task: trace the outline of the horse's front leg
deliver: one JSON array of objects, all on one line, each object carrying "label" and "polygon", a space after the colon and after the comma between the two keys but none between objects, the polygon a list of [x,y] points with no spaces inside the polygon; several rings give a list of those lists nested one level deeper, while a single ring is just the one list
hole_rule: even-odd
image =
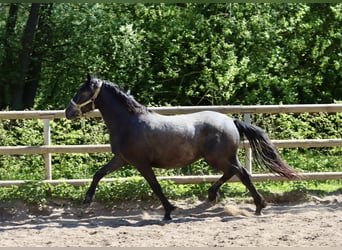
[{"label": "horse's front leg", "polygon": [[85,197],[84,204],[90,204],[92,201],[99,181],[106,175],[120,168],[125,165],[126,165],[126,162],[121,159],[120,157],[116,156],[115,157],[111,159],[111,161],[101,168],[94,174],[92,182],[87,192]]},{"label": "horse's front leg", "polygon": [[153,191],[157,196],[160,200],[163,206],[165,211],[164,220],[171,220],[171,213],[176,207],[171,204],[168,200],[163,193],[160,185],[151,167],[149,166],[147,167],[138,167],[139,171],[149,184]]}]

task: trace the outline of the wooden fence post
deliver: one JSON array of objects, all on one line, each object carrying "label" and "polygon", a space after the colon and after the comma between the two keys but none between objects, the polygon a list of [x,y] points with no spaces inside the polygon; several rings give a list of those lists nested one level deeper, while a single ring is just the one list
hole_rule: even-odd
[{"label": "wooden fence post", "polygon": [[[245,150],[245,160],[246,168],[251,175],[252,175],[252,152],[250,147],[249,144],[245,144],[244,146]],[[251,124],[251,117],[250,113],[246,113],[244,116],[244,121],[249,124]]]},{"label": "wooden fence post", "polygon": [[[47,180],[51,180],[52,178],[51,158],[51,153],[46,153],[44,154],[45,168],[45,179]],[[44,123],[44,145],[50,146],[51,144],[51,138],[50,119],[43,119]]]}]

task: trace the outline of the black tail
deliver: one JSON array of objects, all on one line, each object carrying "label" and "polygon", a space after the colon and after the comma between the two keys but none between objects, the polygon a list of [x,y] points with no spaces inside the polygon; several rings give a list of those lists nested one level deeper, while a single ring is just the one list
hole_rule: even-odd
[{"label": "black tail", "polygon": [[251,148],[257,162],[261,167],[266,168],[276,173],[289,179],[299,179],[301,178],[298,172],[289,166],[282,160],[276,147],[270,140],[268,136],[262,129],[258,127],[238,120],[234,120],[234,123],[238,130],[240,134],[241,138],[245,135],[250,143]]}]

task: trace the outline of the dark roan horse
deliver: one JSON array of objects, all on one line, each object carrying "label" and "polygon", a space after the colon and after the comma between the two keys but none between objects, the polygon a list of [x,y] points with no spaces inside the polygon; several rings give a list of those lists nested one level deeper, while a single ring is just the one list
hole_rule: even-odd
[{"label": "dark roan horse", "polygon": [[183,167],[194,162],[202,157],[210,166],[223,172],[223,176],[209,188],[208,193],[209,201],[216,201],[218,189],[235,174],[247,188],[252,196],[256,207],[256,214],[260,216],[262,208],[266,207],[266,202],[262,195],[257,191],[251,180],[251,176],[241,164],[237,155],[240,139],[244,136],[249,140],[252,150],[259,164],[273,172],[291,179],[296,179],[300,177],[297,171],[288,166],[281,158],[276,148],[272,143],[266,133],[260,128],[216,112],[206,111],[188,114],[165,116],[152,111],[137,101],[115,84],[88,75],[84,83],[68,105],[65,112],[68,119],[73,119],[98,107],[101,113],[110,134],[111,149],[114,156],[109,163],[98,170],[94,176],[83,203],[89,204],[93,199],[98,182],[106,175],[126,165],[133,165],[147,181],[155,194],[160,200],[165,210],[164,220],[171,220],[171,213],[175,208],[166,198],[154,173],[153,167],[166,169]]}]

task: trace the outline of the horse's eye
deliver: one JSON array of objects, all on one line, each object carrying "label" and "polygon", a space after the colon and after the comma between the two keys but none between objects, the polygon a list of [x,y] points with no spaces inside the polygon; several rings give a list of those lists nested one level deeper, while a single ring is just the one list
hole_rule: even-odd
[{"label": "horse's eye", "polygon": [[97,85],[97,82],[92,81],[90,85],[91,90],[92,89],[95,89]]}]

